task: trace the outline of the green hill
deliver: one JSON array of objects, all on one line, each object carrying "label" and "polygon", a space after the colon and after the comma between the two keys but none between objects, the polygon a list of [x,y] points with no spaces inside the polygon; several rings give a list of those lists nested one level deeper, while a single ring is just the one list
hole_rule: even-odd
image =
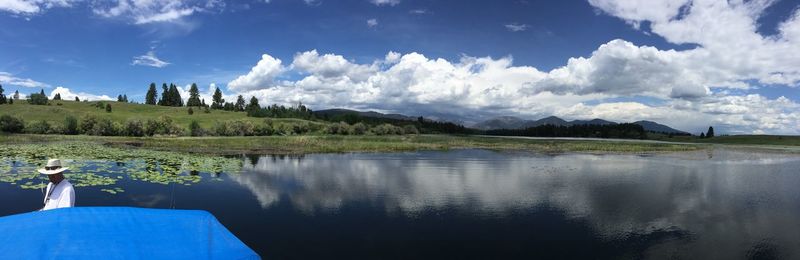
[{"label": "green hill", "polygon": [[[244,120],[259,123],[264,122],[264,118],[247,117],[245,112],[237,112],[217,110],[210,110],[210,113],[204,113],[202,108],[193,107],[194,113],[189,116],[187,107],[173,107],[104,101],[80,102],[61,100],[63,101],[50,101],[50,105],[32,105],[20,100],[12,105],[0,105],[0,115],[5,114],[11,115],[24,120],[26,124],[43,119],[53,125],[62,125],[67,116],[71,115],[79,119],[86,115],[92,115],[101,118],[106,118],[122,124],[131,119],[138,119],[143,121],[149,119],[156,119],[163,115],[169,116],[176,123],[183,127],[188,127],[192,121],[196,121],[204,128],[212,128],[216,122],[232,120]],[[284,119],[272,118],[276,122],[307,122],[311,124],[328,124],[324,122],[288,118]],[[112,112],[107,112],[103,109],[96,107],[96,102],[102,102],[106,104],[111,104]]]}]

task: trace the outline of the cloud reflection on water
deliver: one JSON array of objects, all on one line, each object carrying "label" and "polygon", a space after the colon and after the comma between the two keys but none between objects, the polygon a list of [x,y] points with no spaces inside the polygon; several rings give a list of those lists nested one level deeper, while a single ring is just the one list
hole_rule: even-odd
[{"label": "cloud reflection on water", "polygon": [[[477,216],[498,218],[521,211],[534,211],[537,206],[555,207],[572,218],[586,220],[606,240],[628,240],[632,237],[674,231],[690,235],[662,241],[647,250],[651,255],[666,256],[729,258],[779,252],[781,256],[800,257],[800,209],[797,170],[800,166],[800,156],[732,151],[716,149],[708,158],[706,152],[654,156],[570,154],[553,156],[527,153],[512,153],[475,150],[386,154],[318,154],[299,157],[262,157],[253,164],[245,164],[242,174],[230,176],[254,194],[264,209],[286,200],[297,209],[312,215],[336,210],[350,203],[384,208],[386,212],[412,217],[421,212],[456,208]],[[711,244],[716,249],[707,250]]]}]

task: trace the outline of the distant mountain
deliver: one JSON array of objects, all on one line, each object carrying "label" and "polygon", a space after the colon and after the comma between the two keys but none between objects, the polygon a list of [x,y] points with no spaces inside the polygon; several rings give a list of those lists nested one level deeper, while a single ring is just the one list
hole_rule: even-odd
[{"label": "distant mountain", "polygon": [[485,130],[498,129],[514,129],[523,128],[523,125],[529,121],[527,121],[517,117],[509,116],[501,116],[484,121],[474,125],[473,128]]},{"label": "distant mountain", "polygon": [[554,125],[558,126],[569,125],[569,122],[555,116],[552,116],[544,118],[534,121],[530,121],[524,124],[522,128],[526,128],[539,126],[544,125]]},{"label": "distant mountain", "polygon": [[400,114],[385,114],[373,111],[365,111],[367,112],[345,109],[340,109],[330,109],[314,111],[313,113],[318,116],[329,116],[329,117],[353,113],[363,117],[384,118],[400,120],[417,120],[417,117],[413,117],[407,116]]},{"label": "distant mountain", "polygon": [[[574,125],[605,125],[618,124],[615,122],[597,118],[590,120],[579,120],[567,121],[555,116],[546,117],[538,120],[525,120],[511,116],[504,116],[500,117],[494,118],[478,123],[472,127],[483,130],[504,129],[520,129],[545,125],[569,126]],[[655,122],[642,120],[632,123],[640,125],[647,131],[667,133],[684,134],[687,133]]]},{"label": "distant mountain", "polygon": [[588,120],[575,120],[568,122],[572,125],[611,125],[618,124],[615,122],[609,121],[597,118],[596,119]]},{"label": "distant mountain", "polygon": [[646,131],[657,132],[667,133],[682,134],[687,134],[689,133],[683,131],[677,130],[668,126],[651,121],[641,120],[643,121],[639,121],[633,122],[633,124],[637,124],[642,126]]}]

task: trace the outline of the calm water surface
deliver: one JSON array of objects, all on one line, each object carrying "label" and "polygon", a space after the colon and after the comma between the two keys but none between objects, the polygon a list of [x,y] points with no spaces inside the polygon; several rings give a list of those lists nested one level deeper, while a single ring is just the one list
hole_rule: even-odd
[{"label": "calm water surface", "polygon": [[[583,258],[795,259],[800,258],[800,155],[718,150],[650,156],[569,154],[551,155],[522,152],[497,152],[482,150],[461,150],[442,152],[323,154],[299,156],[242,156],[243,168],[240,173],[200,174],[203,180],[194,185],[156,184],[122,178],[117,184],[126,191],[116,194],[103,193],[99,187],[76,188],[78,206],[129,206],[208,210],[242,240],[266,259],[313,258],[457,258]],[[41,192],[0,182],[0,216],[35,210],[41,203]]]}]

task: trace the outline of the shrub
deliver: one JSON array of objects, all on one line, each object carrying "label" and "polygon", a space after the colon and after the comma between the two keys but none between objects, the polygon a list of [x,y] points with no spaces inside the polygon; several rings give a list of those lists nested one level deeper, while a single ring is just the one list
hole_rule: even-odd
[{"label": "shrub", "polygon": [[74,117],[70,115],[65,118],[63,133],[69,135],[75,135],[79,133],[78,122],[78,120]]},{"label": "shrub", "polygon": [[90,133],[97,123],[97,118],[91,115],[86,115],[81,119],[80,124],[80,133],[86,134],[90,134]]},{"label": "shrub", "polygon": [[193,115],[194,112],[192,108],[190,107],[189,107],[187,112],[188,112],[189,115]]},{"label": "shrub", "polygon": [[326,132],[330,134],[334,134],[347,135],[352,134],[353,130],[351,126],[347,123],[342,121],[342,122],[337,123],[333,123],[327,126],[326,131]]},{"label": "shrub", "polygon": [[255,128],[250,121],[240,120],[236,120],[234,121],[229,121],[217,122],[214,127],[214,134],[222,136],[251,136],[256,133]]},{"label": "shrub", "polygon": [[8,115],[4,115],[0,116],[0,131],[4,132],[13,133],[21,133],[24,128],[24,121],[21,119]]},{"label": "shrub", "polygon": [[304,134],[310,132],[310,127],[308,123],[303,122],[301,123],[296,123],[292,124],[292,133],[297,134]]},{"label": "shrub", "polygon": [[110,104],[106,104],[105,107],[105,111],[109,113],[112,112],[112,108]]},{"label": "shrub", "polygon": [[203,112],[206,113],[210,113],[210,111],[208,107],[205,107]]},{"label": "shrub", "polygon": [[25,130],[27,133],[38,134],[46,134],[50,133],[51,128],[50,124],[47,121],[43,120],[39,120],[41,121],[37,121],[33,122],[26,127],[25,126]]},{"label": "shrub", "polygon": [[162,116],[157,119],[148,119],[145,124],[145,134],[149,136],[156,135],[179,135],[183,134],[183,129],[179,126],[174,123],[170,117],[166,116]]},{"label": "shrub", "polygon": [[402,134],[403,130],[399,127],[387,123],[385,124],[379,125],[372,128],[372,132],[377,135],[385,135]]},{"label": "shrub", "polygon": [[201,127],[197,121],[192,121],[189,126],[189,132],[191,136],[201,136],[205,135],[205,130]]},{"label": "shrub", "polygon": [[366,125],[360,122],[358,122],[352,126],[352,134],[357,135],[363,135],[367,132],[368,128]]},{"label": "shrub", "polygon": [[256,125],[254,128],[254,135],[261,136],[267,136],[272,135],[274,131],[272,125],[273,124],[269,124],[265,123],[266,124]]},{"label": "shrub", "polygon": [[417,128],[413,125],[406,125],[402,127],[402,129],[404,134],[419,134],[419,132]]},{"label": "shrub", "polygon": [[114,136],[119,134],[120,126],[116,123],[107,118],[99,119],[92,129],[87,133],[91,135],[106,136]]},{"label": "shrub", "polygon": [[128,136],[138,136],[136,137],[144,136],[145,132],[143,123],[139,120],[133,119],[126,121],[124,129],[124,134]]}]

